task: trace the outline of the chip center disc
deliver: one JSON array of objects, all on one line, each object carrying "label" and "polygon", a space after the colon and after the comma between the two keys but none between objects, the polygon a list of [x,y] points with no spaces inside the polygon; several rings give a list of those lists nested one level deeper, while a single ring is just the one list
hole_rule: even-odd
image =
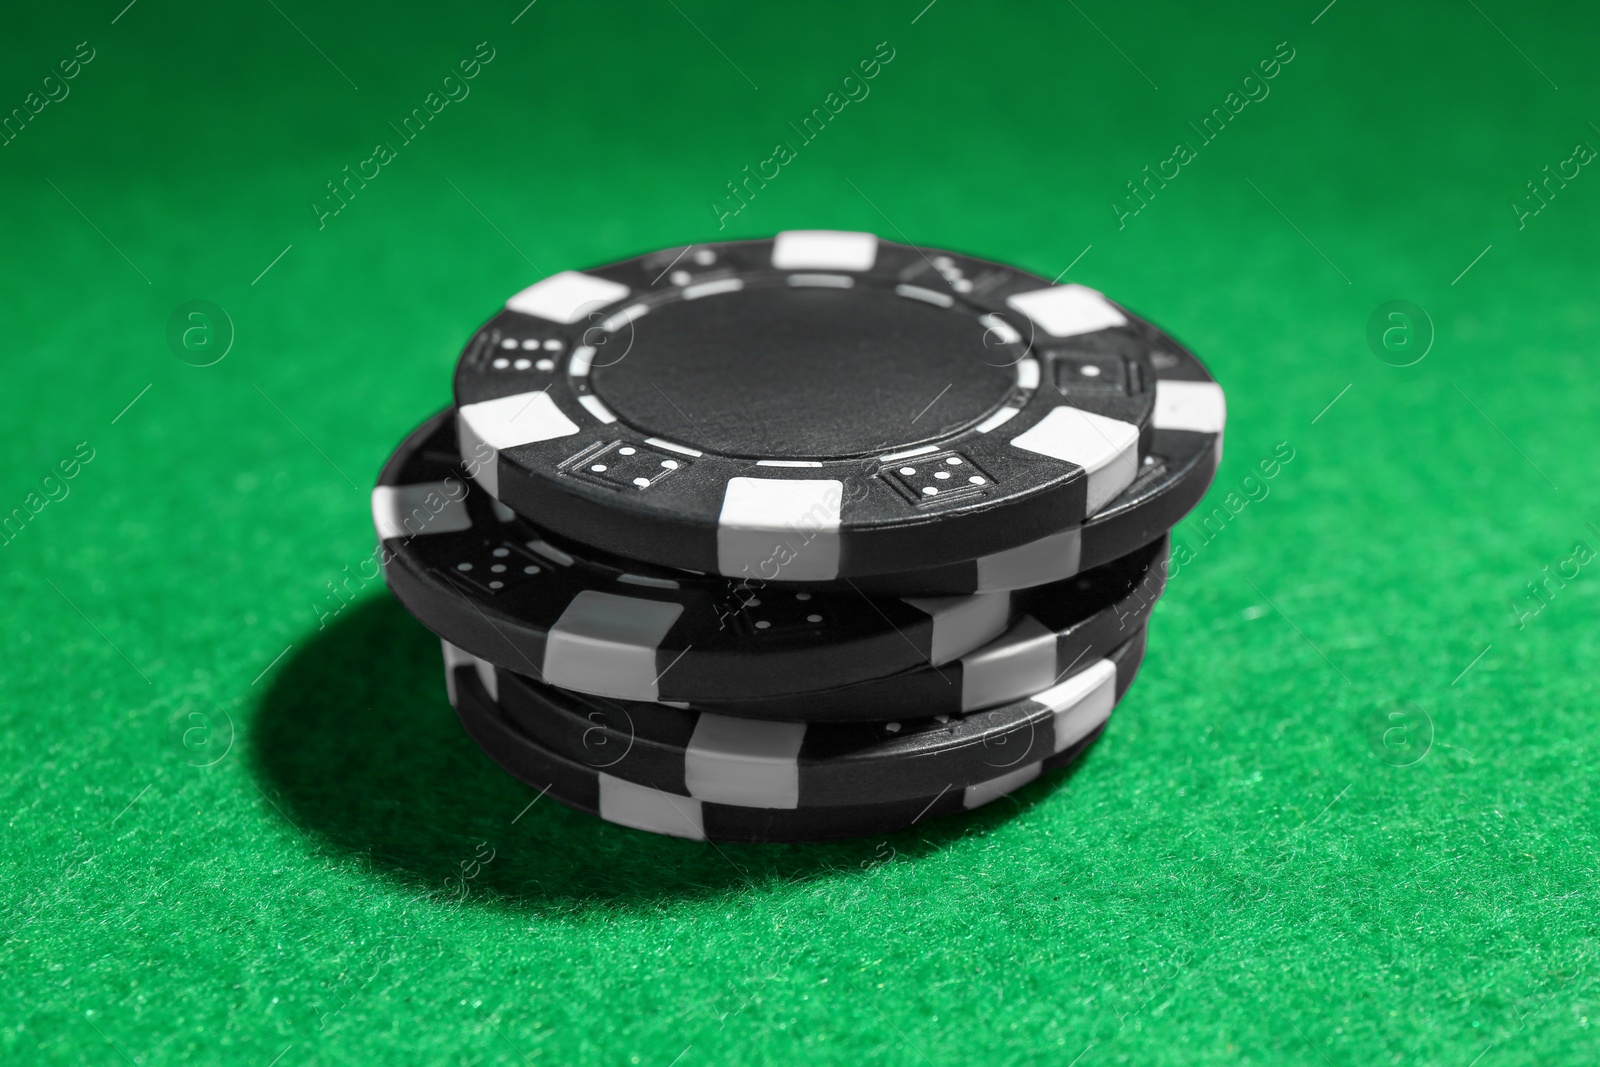
[{"label": "chip center disc", "polygon": [[899,451],[976,424],[998,408],[1016,383],[1015,353],[998,344],[969,309],[940,307],[871,288],[772,287],[748,289],[659,305],[610,340],[622,353],[600,350],[592,374],[593,391],[626,423],[649,434],[725,455],[786,459],[831,459]]}]

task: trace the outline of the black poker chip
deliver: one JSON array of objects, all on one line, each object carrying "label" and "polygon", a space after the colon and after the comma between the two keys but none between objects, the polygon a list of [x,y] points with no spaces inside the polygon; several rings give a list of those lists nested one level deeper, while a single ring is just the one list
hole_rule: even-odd
[{"label": "black poker chip", "polygon": [[1022,594],[1022,613],[1008,631],[988,644],[944,665],[924,666],[882,678],[784,696],[694,702],[699,709],[746,718],[783,721],[837,722],[955,715],[1018,700],[1050,687],[1084,664],[1105,656],[1146,626],[1149,616],[1165,587],[1169,539],[1163,538],[1110,564]]},{"label": "black poker chip", "polygon": [[1058,683],[1018,701],[963,715],[837,723],[774,722],[733,717],[687,708],[589,697],[539,683],[444,646],[447,677],[468,662],[506,715],[533,740],[562,757],[630,782],[702,801],[748,807],[794,808],[878,804],[929,796],[983,782],[1057,754],[1102,727],[1136,675],[1146,649],[1143,629],[1107,656],[1083,663]]},{"label": "black poker chip", "polygon": [[529,737],[489,694],[472,664],[457,664],[448,677],[450,698],[466,731],[496,764],[546,797],[615,824],[664,835],[729,843],[794,843],[823,841],[888,833],[916,826],[938,816],[975,809],[1076,761],[1099,737],[1103,725],[1062,751],[963,788],[950,788],[926,797],[872,804],[850,804],[815,807],[764,807],[723,804],[638,784],[557,754]]},{"label": "black poker chip", "polygon": [[930,598],[869,597],[847,587],[810,592],[671,570],[623,559],[549,534],[488,496],[461,468],[453,410],[431,419],[398,446],[372,494],[373,521],[383,545],[384,577],[399,600],[435,633],[474,654],[545,682],[585,693],[637,700],[737,700],[773,697],[892,675],[914,667],[945,664],[1003,634],[1013,616],[1010,593]]},{"label": "black poker chip", "polygon": [[716,243],[669,250],[583,271],[562,271],[520,292],[470,340],[455,370],[461,451],[475,478],[495,497],[555,532],[622,556],[690,570],[768,581],[810,582],[914,572],[994,556],[1076,528],[1122,495],[1138,477],[1160,406],[1192,410],[1209,379],[1200,369],[1183,398],[1159,387],[1148,325],[1096,292],[972,257],[918,249],[859,233],[794,230],[766,240]]}]

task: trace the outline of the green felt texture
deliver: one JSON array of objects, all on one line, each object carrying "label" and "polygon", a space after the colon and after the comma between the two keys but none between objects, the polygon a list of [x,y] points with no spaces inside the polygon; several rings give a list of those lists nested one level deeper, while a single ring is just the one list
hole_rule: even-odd
[{"label": "green felt texture", "polygon": [[[5,1063],[939,1063],[1593,1063],[1597,1047],[1596,568],[1570,563],[1536,615],[1526,586],[1600,546],[1596,437],[1600,173],[1588,164],[1520,227],[1509,204],[1581,142],[1600,147],[1593,5],[1299,0],[1273,4],[673,3],[308,4],[111,3],[15,6],[0,15],[0,113],[18,106],[85,39],[95,57],[0,153],[0,291],[6,311],[0,512],[11,513],[84,441],[94,458],[0,548],[6,644],[0,786],[5,819],[0,1054]],[[366,492],[393,443],[448,399],[452,360],[472,329],[538,275],[688,242],[798,228],[855,228],[1014,262],[1103,289],[1189,342],[1228,390],[1228,453],[1206,510],[1234,501],[1239,513],[1176,534],[1191,553],[1154,616],[1149,662],[1101,742],[1077,769],[964,818],[828,847],[717,847],[633,833],[535,799],[473,746],[446,705],[435,643],[374,583],[340,611],[328,588],[373,551]],[[723,231],[709,205],[883,41],[895,58]],[[342,166],[364,160],[481,40],[496,52],[469,86],[321,231],[308,205]],[[1295,57],[1140,213],[1119,222],[1110,205],[1283,42]],[[1367,317],[1392,298],[1425,307],[1437,336],[1421,363],[1397,369],[1368,350]],[[168,351],[168,315],[197,298],[225,307],[237,331],[227,358],[200,369]],[[1245,479],[1283,442],[1294,456],[1264,488]]]}]

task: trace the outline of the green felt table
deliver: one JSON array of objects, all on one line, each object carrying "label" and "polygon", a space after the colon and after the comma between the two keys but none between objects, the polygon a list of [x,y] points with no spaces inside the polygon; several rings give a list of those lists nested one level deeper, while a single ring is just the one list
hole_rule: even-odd
[{"label": "green felt table", "polygon": [[[534,3],[340,5],[109,0],[0,14],[0,115],[22,108],[0,148],[0,282],[5,318],[0,465],[4,850],[0,1056],[6,1063],[896,1063],[1591,1063],[1597,1051],[1596,574],[1600,217],[1594,7],[1505,3],[1009,4]],[[447,707],[435,642],[373,581],[332,593],[373,551],[367,491],[393,443],[448,399],[452,360],[472,329],[538,276],[667,246],[792,228],[850,229],[988,256],[1105,290],[1190,343],[1228,389],[1228,453],[1204,510],[1174,535],[1188,551],[1153,619],[1149,662],[1100,743],[1076,769],[968,816],[829,847],[716,847],[625,830],[535,799],[472,745]],[[781,142],[793,156],[742,205],[726,189]],[[169,323],[193,300],[223,309],[212,333],[169,339]],[[794,128],[833,93],[840,109],[807,141]],[[326,188],[349,167],[373,176],[335,201]],[[873,79],[844,81],[878,53]]]}]

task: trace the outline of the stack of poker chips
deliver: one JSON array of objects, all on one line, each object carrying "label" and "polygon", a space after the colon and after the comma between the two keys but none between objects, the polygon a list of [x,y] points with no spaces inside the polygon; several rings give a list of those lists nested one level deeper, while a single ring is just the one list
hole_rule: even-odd
[{"label": "stack of poker chips", "polygon": [[1057,285],[1011,266],[834,231],[788,231],[770,239],[687,246],[544,279],[519,292],[469,340],[456,366],[453,406],[425,422],[394,452],[373,492],[372,509],[390,590],[442,643],[447,693],[467,733],[507,772],[563,804],[639,830],[722,842],[797,842],[882,833],[983,805],[1074,761],[1099,737],[1146,655],[1146,624],[1167,577],[1167,533],[1205,494],[1220,459],[1225,412],[1222,390],[1195,357],[1156,327],[1082,285]]}]

